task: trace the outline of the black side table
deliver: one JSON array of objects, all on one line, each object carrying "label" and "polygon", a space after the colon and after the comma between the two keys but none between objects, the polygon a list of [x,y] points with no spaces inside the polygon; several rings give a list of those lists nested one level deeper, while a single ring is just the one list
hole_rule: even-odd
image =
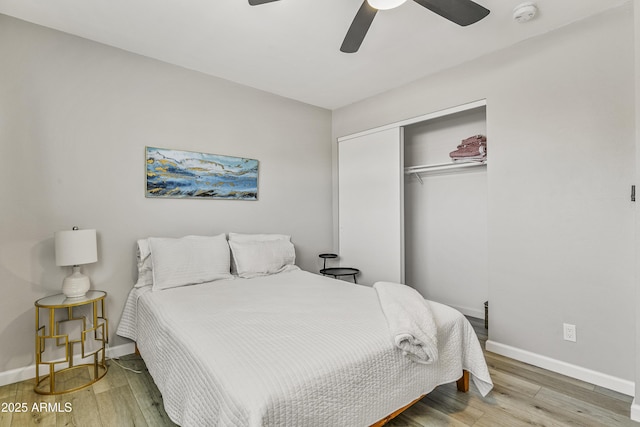
[{"label": "black side table", "polygon": [[338,267],[334,268],[324,268],[319,272],[324,275],[328,275],[332,276],[337,279],[338,277],[345,276],[352,276],[354,283],[357,283],[356,275],[360,273],[360,269],[345,267]]}]

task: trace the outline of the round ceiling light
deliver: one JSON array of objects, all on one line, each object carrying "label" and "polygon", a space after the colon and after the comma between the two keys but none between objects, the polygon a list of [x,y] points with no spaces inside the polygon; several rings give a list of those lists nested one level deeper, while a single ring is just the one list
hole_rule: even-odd
[{"label": "round ceiling light", "polygon": [[537,12],[537,8],[535,4],[530,2],[528,3],[523,3],[515,7],[513,13],[513,19],[520,23],[528,22],[536,16]]},{"label": "round ceiling light", "polygon": [[376,9],[381,10],[386,10],[395,8],[403,4],[406,0],[367,0],[370,6]]}]

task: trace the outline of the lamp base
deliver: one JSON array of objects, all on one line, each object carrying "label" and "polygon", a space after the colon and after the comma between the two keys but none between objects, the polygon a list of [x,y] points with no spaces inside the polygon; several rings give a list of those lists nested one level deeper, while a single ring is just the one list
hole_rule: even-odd
[{"label": "lamp base", "polygon": [[90,282],[89,277],[81,273],[79,266],[73,266],[73,273],[65,278],[63,281],[62,291],[67,298],[77,298],[84,297],[86,293],[90,288]]}]

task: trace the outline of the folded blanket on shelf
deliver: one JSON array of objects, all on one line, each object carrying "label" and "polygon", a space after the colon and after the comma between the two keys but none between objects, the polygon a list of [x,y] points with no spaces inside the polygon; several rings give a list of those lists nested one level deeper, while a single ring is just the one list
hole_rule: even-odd
[{"label": "folded blanket on shelf", "polygon": [[461,142],[457,147],[457,148],[461,148],[465,146],[482,144],[486,145],[487,138],[483,135],[475,135],[473,136],[465,139],[461,141]]},{"label": "folded blanket on shelf", "polygon": [[429,364],[438,360],[437,334],[437,328],[427,301],[414,289],[402,284],[387,282],[376,282],[373,287],[377,292],[379,301],[387,322],[394,343],[409,359],[417,363]]},{"label": "folded blanket on shelf", "polygon": [[486,156],[486,150],[482,147],[471,147],[469,148],[459,149],[454,151],[450,153],[450,157],[454,158],[459,157],[459,158],[466,157],[470,157],[475,156],[482,155]]},{"label": "folded blanket on shelf", "polygon": [[453,151],[449,154],[451,158],[455,160],[460,159],[475,158],[482,157],[486,157],[487,151],[486,138],[482,135],[476,135],[462,141],[457,147],[457,149]]}]

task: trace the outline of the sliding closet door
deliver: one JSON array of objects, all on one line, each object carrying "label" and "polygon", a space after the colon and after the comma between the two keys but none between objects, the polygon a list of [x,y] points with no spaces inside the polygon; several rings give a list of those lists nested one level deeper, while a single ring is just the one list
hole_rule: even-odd
[{"label": "sliding closet door", "polygon": [[362,270],[357,282],[370,285],[378,281],[404,282],[403,205],[403,130],[399,127],[367,134],[339,139],[339,253],[341,266],[355,267]]}]

